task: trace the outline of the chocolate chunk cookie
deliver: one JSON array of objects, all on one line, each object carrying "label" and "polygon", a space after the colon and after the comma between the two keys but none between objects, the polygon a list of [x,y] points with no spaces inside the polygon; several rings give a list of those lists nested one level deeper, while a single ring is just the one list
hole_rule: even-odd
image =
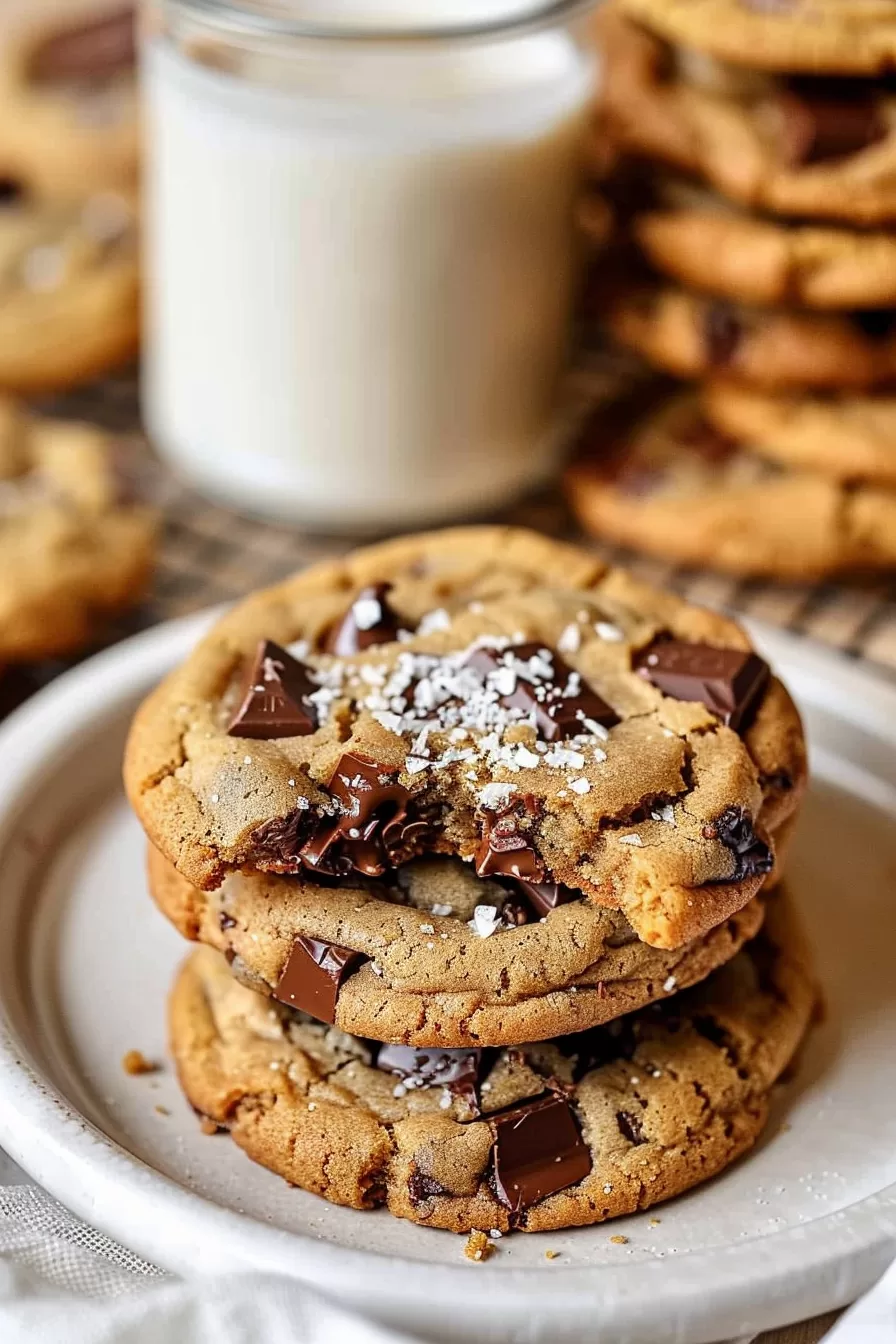
[{"label": "chocolate chunk cookie", "polygon": [[769,1091],[791,1059],[809,1024],[816,996],[806,947],[788,905],[775,897],[763,933],[703,985],[612,1024],[551,1042],[505,1050],[427,1050],[374,1044],[321,1025],[248,990],[233,979],[223,958],[206,948],[194,953],[181,970],[169,1002],[170,1037],[181,1083],[191,1105],[229,1132],[250,1157],[304,1189],[358,1210],[386,1205],[393,1214],[433,1228],[542,1231],[594,1223],[649,1207],[717,1174],[752,1145],[766,1121]]},{"label": "chocolate chunk cookie", "polygon": [[498,1046],[591,1028],[691,985],[733,956],[762,923],[762,902],[758,898],[706,935],[674,951],[660,951],[640,941],[621,913],[594,907],[575,893],[554,885],[484,880],[457,859],[442,858],[413,860],[390,877],[328,886],[307,879],[232,873],[214,894],[193,888],[157,850],[149,850],[149,886],[156,903],[183,935],[225,952],[233,971],[247,986],[356,1035],[418,1046]]},{"label": "chocolate chunk cookie", "polygon": [[670,560],[739,574],[803,580],[858,570],[890,569],[896,562],[896,492],[865,486],[850,488],[841,481],[805,471],[783,469],[720,433],[706,421],[695,397],[672,398],[640,420],[633,414],[630,425],[611,446],[597,428],[567,476],[568,497],[582,524],[600,537]]},{"label": "chocolate chunk cookie", "polygon": [[39,202],[21,191],[20,185],[11,180],[0,184],[0,389],[26,394],[65,389],[89,380],[134,356],[139,341],[139,282],[137,226],[134,202],[119,193],[99,192],[76,204]]},{"label": "chocolate chunk cookie", "polygon": [[887,395],[865,396],[854,394],[820,396],[802,395],[771,395],[719,379],[704,387],[702,402],[705,414],[721,433],[749,443],[754,451],[784,466],[821,472],[843,482],[870,482],[892,487],[896,486],[896,398]]},{"label": "chocolate chunk cookie", "polygon": [[896,63],[896,4],[891,0],[618,0],[621,10],[667,39],[751,69],[812,74],[871,76],[890,74]]},{"label": "chocolate chunk cookie", "polygon": [[88,192],[111,188],[135,188],[138,165],[137,95],[135,73],[135,5],[109,0],[99,6],[95,0],[81,0],[52,14],[45,5],[32,15],[22,6],[13,21],[5,18],[0,66],[0,109],[3,127],[0,147],[5,166],[41,196],[81,198]]},{"label": "chocolate chunk cookie", "polygon": [[[211,891],[234,869],[376,878],[415,857],[436,853],[459,857],[480,876],[568,886],[596,905],[622,911],[644,942],[673,949],[700,936],[752,900],[774,864],[770,835],[794,809],[805,774],[802,737],[795,710],[737,626],[607,568],[592,555],[522,530],[486,526],[402,538],[310,569],[236,607],[142,706],[133,723],[124,768],[130,798],[149,838],[193,885]],[[784,776],[792,783],[788,793],[770,782]]]},{"label": "chocolate chunk cookie", "polygon": [[88,643],[110,616],[136,603],[144,593],[152,566],[155,526],[151,511],[124,500],[117,447],[109,436],[90,426],[29,417],[11,401],[0,400],[0,661],[8,663],[66,654]]},{"label": "chocolate chunk cookie", "polygon": [[739,302],[762,305],[790,305],[824,309],[878,308],[896,305],[896,236],[886,232],[862,232],[752,217],[712,201],[698,206],[651,210],[637,215],[632,222],[632,233],[644,255],[658,271],[686,285]]},{"label": "chocolate chunk cookie", "polygon": [[651,365],[685,378],[721,374],[763,388],[867,388],[896,378],[896,318],[891,311],[843,314],[752,307],[661,284],[643,283],[618,293],[607,301],[604,312],[609,330],[620,343],[642,355]]},{"label": "chocolate chunk cookie", "polygon": [[606,53],[606,73],[600,134],[609,134],[621,150],[679,168],[700,177],[740,204],[774,212],[874,226],[896,219],[896,98],[886,82],[773,77],[722,65],[698,51],[670,48],[662,39],[627,21],[616,5],[606,5],[598,25]]}]

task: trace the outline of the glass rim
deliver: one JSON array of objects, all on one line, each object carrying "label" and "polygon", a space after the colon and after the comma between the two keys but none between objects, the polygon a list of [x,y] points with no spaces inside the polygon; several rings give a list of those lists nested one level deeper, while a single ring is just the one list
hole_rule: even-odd
[{"label": "glass rim", "polygon": [[404,45],[472,42],[493,38],[522,35],[566,22],[595,7],[601,0],[550,0],[539,8],[519,14],[469,23],[399,27],[387,24],[373,28],[351,25],[319,23],[249,8],[237,0],[167,0],[169,7],[187,17],[204,18],[212,25],[233,34],[240,34],[250,37],[274,37],[333,42],[350,42],[367,45],[388,44]]}]

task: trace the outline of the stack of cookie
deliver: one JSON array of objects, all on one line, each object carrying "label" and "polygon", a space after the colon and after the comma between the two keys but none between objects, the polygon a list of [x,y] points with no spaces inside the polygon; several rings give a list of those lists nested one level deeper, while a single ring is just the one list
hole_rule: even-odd
[{"label": "stack of cookie", "polygon": [[787,693],[733,623],[650,589],[580,551],[516,529],[480,528],[409,537],[318,566],[247,600],[227,615],[137,711],[124,766],[130,799],[150,841],[149,876],[153,899],[186,938],[205,944],[182,967],[170,998],[170,1040],[184,1091],[210,1131],[223,1127],[250,1156],[304,1189],[358,1209],[380,1206],[429,1227],[476,1233],[470,1254],[481,1255],[486,1235],[588,1224],[647,1207],[714,1174],[751,1146],[765,1119],[769,1093],[806,1029],[814,996],[804,945],[784,895],[770,895],[807,775],[801,724]]},{"label": "stack of cookie", "polygon": [[637,252],[636,263],[602,307],[615,339],[666,373],[698,381],[698,388],[670,396],[610,431],[596,422],[590,459],[576,465],[570,477],[570,496],[584,524],[599,534],[673,560],[781,578],[809,578],[896,565],[896,399],[881,390],[896,379],[896,195],[891,167],[896,151],[896,102],[884,78],[896,56],[896,21],[889,6],[818,0],[611,0],[600,20],[607,63],[602,135],[609,135],[626,160],[628,237]]}]

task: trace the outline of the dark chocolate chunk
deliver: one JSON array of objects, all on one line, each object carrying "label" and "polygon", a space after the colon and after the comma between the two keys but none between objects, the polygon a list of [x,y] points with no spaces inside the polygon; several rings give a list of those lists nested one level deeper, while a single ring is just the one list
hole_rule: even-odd
[{"label": "dark chocolate chunk", "polygon": [[348,753],[341,757],[327,788],[340,809],[335,816],[323,818],[314,833],[301,848],[301,860],[309,869],[339,876],[354,870],[368,876],[380,876],[390,867],[410,856],[422,843],[430,828],[428,822],[410,816],[408,805],[412,794],[397,780],[397,772],[356,754]]},{"label": "dark chocolate chunk", "polygon": [[896,331],[896,313],[889,309],[856,311],[852,315],[852,319],[863,335],[874,341],[884,341],[893,336]]},{"label": "dark chocolate chunk", "polygon": [[542,862],[532,847],[518,808],[515,804],[501,813],[486,812],[483,835],[475,854],[475,870],[480,877],[498,876],[539,883],[544,879],[544,870]]},{"label": "dark chocolate chunk", "polygon": [[878,99],[863,81],[795,80],[775,97],[774,105],[779,121],[779,145],[786,164],[790,167],[801,167],[845,158],[865,150],[886,138],[889,129]]},{"label": "dark chocolate chunk", "polygon": [[705,305],[703,319],[703,334],[708,361],[714,367],[725,367],[732,363],[744,333],[743,323],[735,307],[723,299],[713,299]]},{"label": "dark chocolate chunk", "polygon": [[295,1009],[305,1012],[319,1021],[331,1024],[335,1023],[337,998],[344,980],[370,958],[348,948],[299,935],[295,940],[274,993],[277,1000]]},{"label": "dark chocolate chunk", "polygon": [[532,906],[538,917],[543,917],[561,905],[580,899],[582,893],[553,881],[539,882],[518,879],[516,885]]},{"label": "dark chocolate chunk", "polygon": [[382,582],[364,588],[358,594],[340,621],[329,630],[324,643],[324,651],[342,657],[350,656],[363,651],[370,647],[395,641],[400,627],[399,617],[389,603],[388,595],[393,585]]},{"label": "dark chocolate chunk", "polygon": [[448,1194],[448,1190],[444,1187],[433,1177],[422,1172],[418,1167],[414,1166],[408,1180],[408,1193],[412,1204],[418,1205],[433,1197]]},{"label": "dark chocolate chunk", "polygon": [[312,815],[308,809],[296,809],[285,817],[272,819],[259,825],[252,834],[253,860],[262,870],[285,873],[297,872],[302,866],[300,852],[307,839],[312,826]]},{"label": "dark chocolate chunk", "polygon": [[396,1045],[383,1045],[377,1054],[376,1065],[382,1070],[396,1074],[408,1089],[435,1087],[446,1087],[450,1093],[463,1099],[476,1117],[480,1113],[478,1087],[484,1052],[479,1049],[427,1049]]},{"label": "dark chocolate chunk", "polygon": [[25,190],[21,181],[9,176],[0,176],[0,208],[4,208],[18,204],[25,197]]},{"label": "dark chocolate chunk", "polygon": [[560,1096],[551,1095],[491,1117],[494,1135],[493,1159],[496,1194],[501,1203],[515,1213],[534,1205],[553,1193],[584,1180],[591,1173],[592,1165],[590,1153],[581,1136],[576,1118],[568,1102]]},{"label": "dark chocolate chunk", "polygon": [[135,29],[135,6],[127,5],[118,10],[70,27],[61,28],[37,47],[32,56],[29,69],[29,77],[38,83],[97,82],[109,79],[134,67],[136,56]]},{"label": "dark chocolate chunk", "polygon": [[724,811],[714,824],[704,828],[705,838],[718,839],[731,851],[734,858],[734,872],[719,881],[740,881],[770,872],[775,864],[771,848],[756,835],[752,819],[741,807],[731,806]]},{"label": "dark chocolate chunk", "polygon": [[306,735],[315,731],[318,725],[315,709],[309,698],[317,688],[307,668],[279,645],[268,639],[259,643],[254,659],[247,670],[239,706],[227,730],[229,736],[265,740]]},{"label": "dark chocolate chunk", "polygon": [[769,666],[754,653],[742,650],[682,642],[674,639],[658,639],[636,659],[636,670],[664,694],[678,700],[701,702],[725,724],[737,731],[743,726],[767,686],[770,674]]},{"label": "dark chocolate chunk", "polygon": [[[507,709],[516,709],[533,716],[537,734],[549,743],[587,731],[584,720],[590,720],[608,729],[620,721],[613,709],[556,653],[535,642],[529,642],[504,649],[478,648],[473,651],[466,662],[490,682],[494,682],[500,704]],[[542,670],[546,664],[551,668],[550,676],[545,676]],[[504,680],[513,682],[512,689],[504,690]]]}]

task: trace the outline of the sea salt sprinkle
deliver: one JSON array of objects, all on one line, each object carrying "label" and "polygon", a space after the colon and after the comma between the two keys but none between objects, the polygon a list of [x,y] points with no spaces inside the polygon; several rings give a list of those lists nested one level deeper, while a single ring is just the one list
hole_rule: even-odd
[{"label": "sea salt sprinkle", "polygon": [[619,836],[619,843],[637,847],[643,847],[643,839],[636,833],[632,833],[630,834]]}]

